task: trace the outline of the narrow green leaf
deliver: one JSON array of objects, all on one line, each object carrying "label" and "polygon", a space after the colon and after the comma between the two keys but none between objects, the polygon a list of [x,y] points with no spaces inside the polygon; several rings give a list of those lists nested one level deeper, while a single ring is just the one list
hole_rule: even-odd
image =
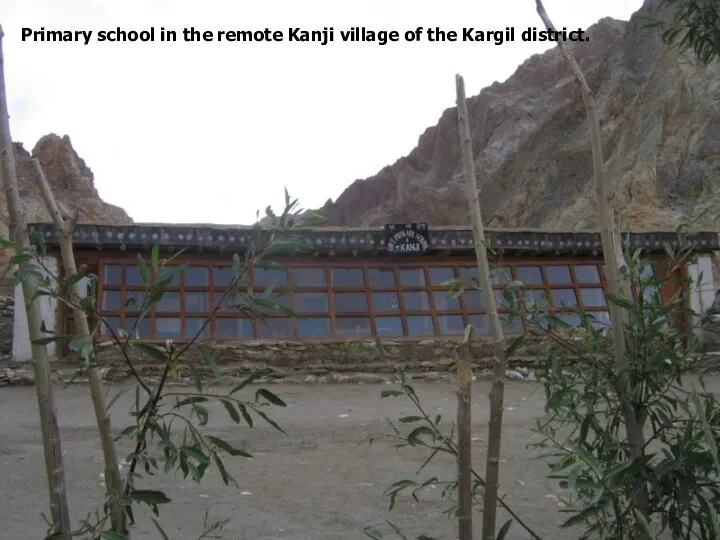
[{"label": "narrow green leaf", "polygon": [[153,269],[157,270],[159,266],[159,244],[154,244],[151,253],[151,264],[153,268]]},{"label": "narrow green leaf", "polygon": [[204,361],[212,370],[214,376],[219,378],[220,374],[220,370],[216,359],[214,355],[210,349],[206,345],[199,344],[198,347],[201,353],[202,357]]},{"label": "narrow green leaf", "polygon": [[402,417],[397,420],[401,423],[412,423],[424,420],[423,417],[417,416],[404,416],[406,417]]},{"label": "narrow green leaf", "polygon": [[262,388],[257,390],[256,395],[256,403],[260,397],[265,399],[272,404],[278,406],[283,407],[287,407],[284,401],[276,395],[267,389]]},{"label": "narrow green leaf", "polygon": [[141,275],[142,280],[144,285],[150,282],[150,274],[148,266],[145,260],[138,254],[137,262],[137,266]]},{"label": "narrow green leaf", "polygon": [[229,393],[231,395],[236,393],[240,391],[247,386],[262,376],[260,372],[255,372],[252,374],[243,381],[233,388]]},{"label": "narrow green leaf", "polygon": [[498,533],[496,540],[505,540],[513,522],[512,518],[506,522],[502,527]]},{"label": "narrow green leaf", "polygon": [[239,403],[236,405],[248,426],[252,428],[253,426],[253,420],[250,414],[249,414],[245,405]]},{"label": "narrow green leaf", "polygon": [[156,360],[164,362],[170,361],[167,352],[162,348],[156,345],[140,342],[132,342],[132,346],[141,353],[146,355]]},{"label": "narrow green leaf", "polygon": [[177,402],[174,408],[179,408],[186,405],[199,403],[208,402],[208,398],[203,396],[190,396]]},{"label": "narrow green leaf", "polygon": [[180,450],[188,456],[193,458],[202,464],[209,462],[210,458],[204,453],[200,449],[190,446],[182,446]]},{"label": "narrow green leaf", "polygon": [[221,400],[221,402],[225,408],[232,420],[236,423],[240,423],[240,417],[234,403],[227,400]]},{"label": "narrow green leaf", "polygon": [[207,439],[217,446],[220,449],[224,451],[233,456],[237,456],[249,458],[253,458],[253,456],[247,452],[241,449],[234,447],[228,443],[224,440],[217,437],[211,436],[207,436]]},{"label": "narrow green leaf", "polygon": [[173,501],[163,492],[152,490],[138,490],[132,489],[129,494],[129,496],[132,500],[143,503],[154,505],[168,503]]}]

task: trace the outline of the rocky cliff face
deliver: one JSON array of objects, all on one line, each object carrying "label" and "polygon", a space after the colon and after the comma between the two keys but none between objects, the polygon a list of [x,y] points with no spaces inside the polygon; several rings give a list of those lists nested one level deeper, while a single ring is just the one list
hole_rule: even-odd
[{"label": "rocky cliff face", "polygon": [[[693,193],[706,205],[720,202],[720,163],[713,159],[720,151],[720,65],[702,66],[692,57],[667,48],[660,40],[661,30],[646,28],[637,13],[628,23],[605,18],[589,29],[590,41],[571,47],[593,90],[600,116],[612,204],[627,227],[673,229],[690,211]],[[592,156],[584,107],[575,81],[556,47],[525,61],[508,81],[494,84],[467,101],[485,223],[497,227],[536,227],[572,230],[597,226],[592,177]],[[349,226],[376,225],[393,221],[427,221],[434,225],[460,225],[470,223],[462,181],[458,179],[461,163],[455,108],[445,110],[436,126],[427,129],[421,136],[415,150],[372,177],[354,182],[334,203],[325,206],[330,224]],[[647,0],[643,10],[658,12],[656,0]]]},{"label": "rocky cliff face", "polygon": [[[80,217],[79,222],[89,222],[101,224],[130,224],[134,222],[122,208],[103,202],[94,186],[93,173],[75,151],[68,136],[61,137],[53,133],[42,137],[30,153],[19,143],[14,143],[14,149],[20,194],[28,222],[50,222],[51,220],[39,191],[31,163],[31,158],[37,158],[42,166],[46,177],[58,202],[71,214],[78,208]],[[3,191],[0,204],[0,234],[7,238],[9,220],[5,195]]]}]

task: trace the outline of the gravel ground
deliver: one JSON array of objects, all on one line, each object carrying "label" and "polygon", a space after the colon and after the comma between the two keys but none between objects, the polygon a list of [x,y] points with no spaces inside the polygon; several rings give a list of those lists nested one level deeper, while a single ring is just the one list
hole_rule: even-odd
[{"label": "gravel ground", "polygon": [[[364,526],[382,526],[387,518],[402,527],[410,539],[423,532],[439,539],[456,539],[455,524],[441,513],[449,504],[439,500],[441,487],[428,487],[419,504],[406,497],[390,513],[381,492],[395,481],[412,477],[426,455],[413,449],[394,449],[389,442],[363,443],[364,437],[389,431],[384,417],[395,418],[415,413],[405,398],[379,399],[380,391],[392,387],[384,385],[271,385],[271,389],[288,403],[287,409],[273,408],[270,415],[288,431],[288,437],[264,425],[251,429],[233,424],[221,406],[212,408],[209,430],[234,443],[246,445],[256,459],[227,458],[228,467],[240,487],[224,487],[214,470],[198,485],[184,479],[160,476],[142,480],[138,487],[163,488],[173,501],[161,508],[160,520],[171,539],[196,539],[203,530],[202,521],[206,509],[214,519],[230,518],[223,538],[243,540],[309,540],[362,539]],[[34,387],[8,387],[0,389],[0,471],[2,475],[1,540],[41,539],[46,528],[40,514],[47,511],[47,497]],[[507,494],[506,502],[546,540],[577,539],[577,535],[558,527],[564,516],[558,509],[558,485],[544,477],[546,469],[526,446],[533,440],[532,424],[544,405],[541,389],[531,382],[507,382],[500,492]],[[75,522],[94,510],[102,495],[100,451],[86,387],[75,385],[67,388],[57,387],[56,393],[72,514]],[[484,472],[485,442],[488,416],[487,381],[473,384],[473,458],[477,472]],[[415,384],[424,406],[434,414],[442,414],[449,424],[455,417],[454,385],[439,382]],[[440,458],[419,477],[452,479],[455,464],[449,458]],[[130,391],[113,405],[113,425],[119,429],[129,424]],[[133,539],[161,538],[146,515],[141,515]],[[530,537],[514,524],[508,538],[520,540]],[[476,534],[480,533],[480,514],[476,514]],[[124,386],[114,385],[113,394]],[[720,387],[716,377],[712,386]]]}]

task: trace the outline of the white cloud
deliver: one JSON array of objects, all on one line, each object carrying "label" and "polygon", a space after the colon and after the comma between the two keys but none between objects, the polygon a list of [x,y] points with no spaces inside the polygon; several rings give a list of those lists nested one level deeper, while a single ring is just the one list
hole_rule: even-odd
[{"label": "white cloud", "polygon": [[[126,0],[122,2],[79,0],[3,0],[7,84],[13,137],[31,147],[44,133],[70,134],[76,149],[94,171],[99,192],[105,200],[123,207],[138,221],[252,223],[256,209],[281,204],[283,185],[306,207],[316,207],[337,196],[355,179],[370,176],[410,151],[425,128],[434,124],[444,109],[454,105],[454,74],[463,73],[471,96],[495,81],[505,80],[527,56],[548,49],[548,44],[515,42],[500,46],[472,43],[394,43],[386,45],[339,42],[338,30],[351,26],[403,31],[423,27],[500,29],[509,26],[541,26],[532,0],[497,2],[474,0],[366,0],[362,2],[315,0],[268,0],[261,2],[166,0]],[[181,29],[192,26],[204,30],[278,29],[335,27],[336,41],[326,46],[309,43],[183,43]],[[146,29],[155,26],[178,30],[179,42],[62,44],[21,41],[21,29],[83,30]],[[627,19],[642,1],[608,0],[599,3],[574,0],[545,0],[557,27],[586,27],[605,16]]]}]

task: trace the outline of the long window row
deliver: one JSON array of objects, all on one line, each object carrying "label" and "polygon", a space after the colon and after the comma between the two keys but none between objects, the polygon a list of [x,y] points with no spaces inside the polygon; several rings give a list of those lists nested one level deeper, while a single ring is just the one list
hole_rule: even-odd
[{"label": "long window row", "polygon": [[[371,264],[352,266],[298,264],[282,269],[254,269],[250,277],[255,294],[261,294],[266,287],[273,286],[275,302],[290,309],[298,317],[290,317],[280,311],[269,311],[263,320],[251,320],[233,306],[224,306],[203,330],[200,339],[272,339],[349,338],[457,335],[470,323],[478,333],[489,333],[489,325],[482,294],[472,283],[477,283],[477,268],[468,262],[460,265],[443,263],[375,266]],[[501,289],[508,280],[520,280],[526,285],[522,294],[543,309],[572,324],[578,319],[570,310],[579,307],[592,314],[600,325],[610,320],[599,266],[594,262],[575,263],[511,263],[493,271],[493,282],[498,308],[507,333],[522,332],[522,321],[517,317],[509,317],[509,309]],[[200,330],[232,280],[232,270],[226,261],[192,261],[185,271],[178,274],[153,311],[143,318],[137,326],[140,337],[160,339],[192,337]],[[129,329],[134,326],[144,299],[144,283],[137,267],[131,262],[104,264],[101,269],[100,305],[103,316],[112,327]],[[453,293],[459,283],[466,285],[462,295]]]}]

